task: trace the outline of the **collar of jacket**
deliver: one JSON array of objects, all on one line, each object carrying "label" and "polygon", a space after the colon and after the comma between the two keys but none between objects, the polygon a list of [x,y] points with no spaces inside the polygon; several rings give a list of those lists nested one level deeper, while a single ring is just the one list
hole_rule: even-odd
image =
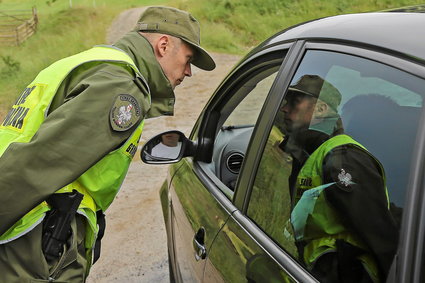
[{"label": "collar of jacket", "polygon": [[152,105],[145,118],[150,118],[165,115],[173,115],[174,111],[175,95],[171,85],[168,79],[165,75],[154,54],[154,51],[150,43],[141,35],[138,32],[134,31],[128,33],[115,43],[114,45],[127,53],[132,59],[149,85],[151,96]]}]

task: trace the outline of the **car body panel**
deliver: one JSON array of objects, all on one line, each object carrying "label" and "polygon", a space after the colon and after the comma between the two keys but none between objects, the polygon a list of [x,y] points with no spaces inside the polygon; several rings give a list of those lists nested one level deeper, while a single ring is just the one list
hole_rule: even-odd
[{"label": "car body panel", "polygon": [[169,190],[170,192],[172,215],[171,219],[173,235],[174,257],[176,261],[176,267],[183,282],[195,282],[202,281],[205,262],[204,260],[198,260],[194,257],[196,252],[193,246],[193,239],[196,233],[201,227],[205,229],[204,241],[204,245],[208,253],[210,247],[216,235],[230,216],[230,212],[223,208],[214,198],[210,191],[206,190],[196,175],[192,171],[190,160],[184,160],[179,164],[173,166],[179,166],[178,172],[172,179]]},{"label": "car body panel", "polygon": [[[265,41],[262,45],[272,45],[278,42],[305,39],[325,41],[331,41],[350,42],[359,45],[368,45],[382,48],[417,58],[425,58],[425,50],[419,45],[413,43],[419,38],[425,38],[425,31],[423,27],[425,24],[424,14],[416,13],[366,13],[362,14],[354,14],[342,15],[315,20],[307,23],[290,28],[276,35]],[[382,36],[390,34],[392,36]]]},{"label": "car body panel", "polygon": [[248,279],[248,282],[295,282],[285,271],[279,264],[275,262],[245,230],[241,226],[233,216],[219,232],[209,253],[210,260],[205,269],[204,282],[246,282]]}]

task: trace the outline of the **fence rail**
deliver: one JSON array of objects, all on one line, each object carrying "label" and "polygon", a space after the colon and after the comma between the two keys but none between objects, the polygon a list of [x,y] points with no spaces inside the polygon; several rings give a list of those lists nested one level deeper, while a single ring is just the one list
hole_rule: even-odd
[{"label": "fence rail", "polygon": [[29,37],[35,33],[37,29],[38,20],[36,7],[31,10],[16,10],[0,11],[0,46],[18,46],[22,43]]}]

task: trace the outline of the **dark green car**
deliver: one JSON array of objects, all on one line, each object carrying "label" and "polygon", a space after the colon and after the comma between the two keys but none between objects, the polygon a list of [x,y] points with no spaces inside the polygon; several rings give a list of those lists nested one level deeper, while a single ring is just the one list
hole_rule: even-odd
[{"label": "dark green car", "polygon": [[[171,281],[183,282],[425,282],[425,193],[424,178],[425,144],[424,109],[425,87],[425,13],[420,13],[422,6],[407,11],[355,14],[325,18],[298,25],[274,35],[249,53],[223,81],[203,110],[189,138],[177,131],[171,131],[152,138],[142,149],[142,161],[152,164],[174,163],[170,168],[169,175],[161,190],[161,198],[168,238],[168,246]],[[299,108],[304,100],[315,101],[313,114],[292,118],[288,107]],[[315,150],[329,140],[344,135],[341,143],[326,148],[319,163]],[[316,122],[320,119],[318,103],[333,113],[327,128]],[[300,90],[306,78],[320,81],[319,92]],[[316,156],[310,173],[304,173],[305,161]],[[317,209],[319,204],[328,206],[326,216]],[[295,126],[295,119],[304,119],[305,126]],[[325,84],[335,90],[331,97],[325,90]],[[313,141],[312,132],[321,134]],[[329,239],[329,246],[324,245],[325,239]],[[315,83],[307,83],[307,88],[312,87]]]}]

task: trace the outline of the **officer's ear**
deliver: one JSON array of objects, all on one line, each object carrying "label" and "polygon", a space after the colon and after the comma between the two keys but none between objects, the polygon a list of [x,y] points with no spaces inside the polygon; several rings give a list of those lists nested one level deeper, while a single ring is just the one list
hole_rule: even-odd
[{"label": "officer's ear", "polygon": [[156,50],[159,56],[162,57],[167,53],[170,48],[171,44],[171,40],[169,36],[167,35],[161,35],[158,39],[155,46],[156,48]]},{"label": "officer's ear", "polygon": [[315,111],[315,115],[317,118],[321,118],[326,117],[326,116],[328,112],[329,108],[328,104],[324,102],[319,99],[318,99],[316,103],[314,113]]}]

